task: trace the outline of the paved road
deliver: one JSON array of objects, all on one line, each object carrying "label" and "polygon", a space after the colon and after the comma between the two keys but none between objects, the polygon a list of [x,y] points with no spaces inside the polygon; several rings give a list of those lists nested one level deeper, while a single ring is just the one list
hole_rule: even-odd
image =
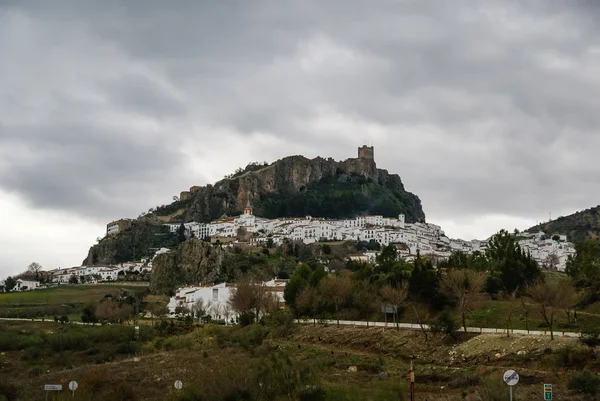
[{"label": "paved road", "polygon": [[[474,333],[506,334],[506,329],[490,328],[485,328],[467,327],[467,332]],[[511,330],[510,333],[515,335],[546,336],[550,336],[550,331],[543,331]],[[367,327],[367,322],[363,321],[352,321],[340,320],[339,324],[344,326],[363,327]],[[561,337],[580,337],[580,333],[574,332],[567,332],[555,330],[554,332],[554,336]],[[405,323],[399,323],[398,325],[400,329],[409,330],[421,330],[421,326],[417,324]],[[396,327],[394,323],[376,322],[368,322],[368,327],[383,327],[394,328]],[[316,324],[333,325],[337,325],[337,320],[317,320]],[[297,320],[297,323],[302,324],[314,324],[312,320]],[[424,325],[427,330],[430,326]]]},{"label": "paved road", "polygon": [[[395,323],[375,322],[357,321],[352,321],[340,320],[339,324],[344,326],[363,327],[379,327],[396,328]],[[506,329],[492,328],[485,328],[467,327],[467,332],[485,334],[506,334]],[[550,331],[544,331],[510,330],[511,335],[550,336]],[[554,331],[554,336],[561,337],[569,337],[578,338],[582,334],[575,332]],[[421,326],[417,324],[405,323],[399,323],[398,328],[405,330],[421,330]],[[11,321],[24,321],[47,322],[55,322],[52,320],[33,319],[19,318],[0,318],[0,320]],[[316,323],[322,325],[331,325],[335,326],[339,323],[335,320],[316,320]],[[314,324],[313,320],[297,320],[296,323],[303,324]],[[87,325],[101,325],[100,323],[88,324],[77,321],[71,321],[70,324]],[[424,325],[424,329],[429,329],[429,325]]]}]

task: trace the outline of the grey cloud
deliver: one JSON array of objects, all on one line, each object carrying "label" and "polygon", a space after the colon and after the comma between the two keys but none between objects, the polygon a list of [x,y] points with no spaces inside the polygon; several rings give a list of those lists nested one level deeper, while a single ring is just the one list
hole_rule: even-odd
[{"label": "grey cloud", "polygon": [[[177,144],[189,140],[203,141],[190,129],[194,124],[231,129],[246,137],[262,131],[284,138],[290,147],[280,152],[294,154],[294,149],[312,144],[322,156],[341,155],[341,145],[351,149],[373,133],[350,128],[344,137],[324,137],[313,121],[323,114],[338,113],[348,119],[373,125],[384,130],[375,144],[380,165],[401,175],[408,189],[421,195],[425,207],[440,215],[464,216],[497,213],[529,216],[541,209],[578,209],[596,204],[600,191],[592,163],[598,143],[595,132],[600,120],[598,93],[600,86],[597,18],[600,14],[598,3],[590,0],[487,1],[363,1],[219,2],[179,1],[176,6],[157,0],[88,2],[74,1],[14,1],[6,11],[31,18],[47,35],[63,38],[60,20],[86,40],[64,45],[77,46],[68,56],[78,63],[78,50],[100,49],[102,57],[85,65],[82,88],[76,80],[52,87],[50,112],[29,122],[27,117],[37,99],[0,91],[0,98],[8,99],[0,146],[10,156],[12,148],[33,151],[36,157],[8,157],[10,170],[0,170],[0,186],[19,192],[39,207],[74,209],[84,213],[130,213],[137,207],[127,200],[144,198],[139,193],[151,192],[163,180],[172,182],[182,164]],[[132,128],[139,118],[158,128],[145,133],[142,128]],[[71,61],[49,58],[51,71]],[[6,80],[28,81],[26,76],[5,76]],[[563,155],[577,153],[577,163]],[[27,66],[27,74],[37,70]]]}]

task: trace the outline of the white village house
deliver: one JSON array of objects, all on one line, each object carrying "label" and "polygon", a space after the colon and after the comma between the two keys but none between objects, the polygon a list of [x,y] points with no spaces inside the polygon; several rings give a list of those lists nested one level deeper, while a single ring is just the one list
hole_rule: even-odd
[{"label": "white village house", "polygon": [[[230,307],[229,302],[231,295],[231,290],[235,287],[235,283],[222,283],[210,286],[190,286],[179,288],[174,296],[170,300],[168,304],[168,309],[170,314],[175,314],[178,307],[182,307],[191,312],[194,305],[199,301],[201,301],[208,315],[217,320],[222,319],[229,321],[239,316]],[[266,291],[276,295],[280,305],[284,305],[283,293],[287,280],[274,279],[260,284],[265,286]]]},{"label": "white village house", "polygon": [[20,291],[24,291],[35,290],[39,288],[40,287],[40,283],[39,281],[29,280],[17,279],[16,281],[16,285],[15,290]]}]

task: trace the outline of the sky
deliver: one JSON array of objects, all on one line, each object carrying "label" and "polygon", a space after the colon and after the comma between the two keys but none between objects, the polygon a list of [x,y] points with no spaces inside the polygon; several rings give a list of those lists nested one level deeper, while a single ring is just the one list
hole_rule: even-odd
[{"label": "sky", "polygon": [[96,239],[104,235],[107,222],[122,217],[135,217],[152,207],[166,203],[189,186],[212,183],[253,161],[274,161],[289,155],[322,156],[342,160],[354,156],[362,143],[374,144],[377,165],[401,176],[406,189],[420,196],[428,221],[440,225],[451,238],[486,238],[500,229],[524,229],[536,223],[597,205],[600,192],[596,162],[600,139],[596,133],[600,120],[600,2],[593,0],[358,0],[222,1],[102,0],[0,0],[0,278],[23,271],[34,260],[47,269],[79,265]]}]

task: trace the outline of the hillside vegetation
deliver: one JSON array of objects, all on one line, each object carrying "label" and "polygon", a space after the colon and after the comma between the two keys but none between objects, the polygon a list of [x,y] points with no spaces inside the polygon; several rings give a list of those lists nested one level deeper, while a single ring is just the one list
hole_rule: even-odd
[{"label": "hillside vegetation", "polygon": [[540,224],[530,228],[526,231],[533,232],[542,231],[550,235],[555,233],[562,234],[567,234],[569,241],[576,242],[581,242],[589,238],[596,238],[600,237],[600,205],[592,208],[575,213],[568,216],[560,217],[552,221]]}]

